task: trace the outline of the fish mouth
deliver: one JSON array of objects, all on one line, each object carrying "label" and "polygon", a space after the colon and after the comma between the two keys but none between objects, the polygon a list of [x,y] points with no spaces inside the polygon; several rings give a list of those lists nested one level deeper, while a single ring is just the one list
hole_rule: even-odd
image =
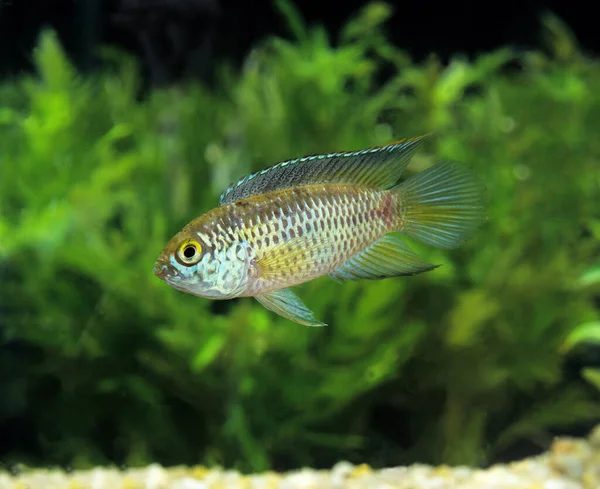
[{"label": "fish mouth", "polygon": [[154,275],[171,286],[177,288],[181,288],[182,278],[178,271],[169,264],[159,260],[154,264],[153,271]]},{"label": "fish mouth", "polygon": [[154,275],[158,277],[159,279],[164,280],[166,279],[169,271],[169,268],[167,264],[161,263],[157,261],[154,265],[153,270]]}]

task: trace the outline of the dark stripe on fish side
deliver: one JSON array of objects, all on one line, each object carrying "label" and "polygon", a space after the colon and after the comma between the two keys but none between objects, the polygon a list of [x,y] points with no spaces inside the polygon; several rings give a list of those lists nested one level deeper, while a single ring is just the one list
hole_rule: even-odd
[{"label": "dark stripe on fish side", "polygon": [[396,224],[398,219],[398,215],[397,211],[398,207],[397,196],[391,192],[385,192],[385,193],[382,199],[378,214],[383,220],[387,229],[392,230]]}]

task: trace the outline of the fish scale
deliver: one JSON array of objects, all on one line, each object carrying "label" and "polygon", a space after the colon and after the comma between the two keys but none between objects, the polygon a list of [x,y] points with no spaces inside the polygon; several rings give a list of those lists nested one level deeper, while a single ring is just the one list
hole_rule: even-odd
[{"label": "fish scale", "polygon": [[286,266],[280,268],[268,278],[259,278],[254,285],[248,288],[247,295],[263,293],[278,287],[285,282],[286,286],[300,283],[331,272],[350,257],[365,248],[373,241],[390,230],[390,223],[386,223],[380,212],[385,198],[395,198],[388,192],[361,186],[329,184],[308,186],[302,189],[287,189],[253,197],[217,208],[216,222],[223,221],[222,232],[213,235],[212,239],[227,246],[244,241],[249,243],[250,251],[256,262],[273,253],[284,257],[294,251],[295,260],[283,261]]}]

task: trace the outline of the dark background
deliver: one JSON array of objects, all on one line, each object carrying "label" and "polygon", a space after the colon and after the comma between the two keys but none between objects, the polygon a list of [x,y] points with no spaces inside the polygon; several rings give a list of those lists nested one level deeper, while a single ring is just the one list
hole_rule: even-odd
[{"label": "dark background", "polygon": [[[271,34],[290,36],[289,32],[272,0],[0,0],[0,74],[14,74],[31,68],[31,52],[42,26],[51,26],[58,31],[61,40],[80,69],[93,69],[97,63],[94,54],[98,45],[113,45],[137,55],[144,60],[144,72],[153,84],[160,85],[191,76],[211,81],[216,59],[225,59],[237,66],[257,41]],[[541,15],[547,11],[558,15],[576,34],[585,51],[597,53],[600,48],[593,12],[581,2],[544,1],[483,2],[479,1],[445,2],[390,1],[395,13],[387,26],[389,38],[419,61],[433,51],[445,60],[454,53],[476,54],[506,45],[522,48],[541,46]],[[365,2],[359,0],[333,1],[302,0],[295,3],[307,22],[324,24],[332,36]]]}]

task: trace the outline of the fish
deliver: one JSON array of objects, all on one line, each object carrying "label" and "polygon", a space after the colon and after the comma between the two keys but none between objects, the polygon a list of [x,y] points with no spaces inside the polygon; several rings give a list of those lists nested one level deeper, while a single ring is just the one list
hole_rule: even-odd
[{"label": "fish", "polygon": [[168,241],[154,265],[154,274],[174,289],[212,300],[224,300],[242,297],[253,297],[269,310],[291,321],[308,326],[325,326],[290,288],[325,275],[337,281],[373,280],[414,275],[433,270],[439,266],[426,262],[407,245],[405,237],[438,248],[456,248],[469,239],[484,219],[484,186],[470,167],[457,161],[441,161],[406,179],[401,178],[415,151],[431,134],[420,136],[362,150],[313,155],[284,161],[246,176],[229,186],[220,196],[218,206],[190,222]]}]

